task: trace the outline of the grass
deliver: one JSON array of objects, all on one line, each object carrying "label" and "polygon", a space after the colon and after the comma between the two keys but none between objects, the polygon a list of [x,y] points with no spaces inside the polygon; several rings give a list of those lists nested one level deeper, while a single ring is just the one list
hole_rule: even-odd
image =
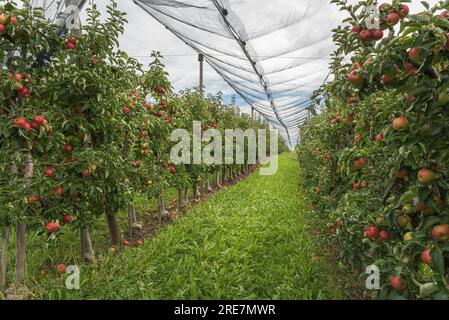
[{"label": "grass", "polygon": [[[321,250],[319,241],[310,234],[308,226],[313,223],[299,189],[297,162],[292,154],[284,154],[279,157],[279,171],[274,176],[261,176],[256,172],[243,181],[212,196],[206,201],[190,210],[186,216],[159,230],[154,238],[146,240],[142,248],[127,248],[121,253],[103,252],[94,264],[79,264],[81,271],[81,290],[69,290],[64,287],[64,278],[53,271],[45,277],[39,275],[39,264],[44,248],[39,248],[33,239],[28,240],[34,244],[29,260],[33,267],[29,272],[28,284],[35,299],[338,299],[342,297],[341,288],[334,270],[326,256],[318,256]],[[56,247],[49,249],[55,256],[66,257],[68,264],[79,262],[68,257],[78,255],[74,248],[66,246],[59,247],[58,252],[52,252]],[[105,229],[101,235],[98,231],[93,235],[97,246],[106,246]],[[74,234],[60,241],[70,241]]]}]

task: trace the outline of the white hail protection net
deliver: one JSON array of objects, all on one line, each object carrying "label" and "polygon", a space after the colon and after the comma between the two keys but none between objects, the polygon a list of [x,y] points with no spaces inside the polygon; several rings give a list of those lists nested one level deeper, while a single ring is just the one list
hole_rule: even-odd
[{"label": "white hail protection net", "polygon": [[243,99],[272,124],[293,148],[298,143],[298,125],[304,121],[308,114],[309,95],[320,86],[328,73],[329,57],[332,51],[331,29],[335,26],[336,14],[328,0],[178,0],[134,0],[134,2],[166,27],[188,45],[198,52],[204,54],[207,62]]}]

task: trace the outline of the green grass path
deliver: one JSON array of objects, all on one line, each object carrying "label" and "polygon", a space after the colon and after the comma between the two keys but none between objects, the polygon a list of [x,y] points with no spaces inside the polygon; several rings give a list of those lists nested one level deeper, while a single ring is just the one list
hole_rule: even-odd
[{"label": "green grass path", "polygon": [[123,254],[103,256],[95,265],[81,265],[81,290],[68,291],[61,285],[59,289],[41,288],[42,298],[140,299],[331,299],[342,298],[334,270],[325,257],[318,257],[318,262],[311,258],[322,251],[305,226],[310,223],[305,202],[299,191],[298,166],[293,154],[286,154],[279,157],[279,171],[274,176],[261,176],[256,172],[240,183],[216,194],[190,211],[186,216],[178,219],[175,223],[160,230],[155,238],[146,241],[141,248],[127,248]]}]

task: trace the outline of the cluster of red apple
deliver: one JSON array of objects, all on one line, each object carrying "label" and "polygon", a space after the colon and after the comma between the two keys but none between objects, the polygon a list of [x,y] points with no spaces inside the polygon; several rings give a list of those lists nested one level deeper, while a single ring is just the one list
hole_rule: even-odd
[{"label": "cluster of red apple", "polygon": [[[0,14],[0,35],[2,35],[6,33],[7,31],[8,18],[3,14]],[[15,16],[10,16],[9,19],[9,24],[12,25],[17,24],[18,22],[17,18],[13,17]]]},{"label": "cluster of red apple", "polygon": [[366,180],[363,180],[363,181],[359,183],[360,182],[355,182],[353,185],[353,190],[357,190],[366,188],[367,187],[367,183]]},{"label": "cluster of red apple", "polygon": [[31,123],[27,122],[25,118],[21,117],[14,118],[12,121],[15,126],[23,128],[26,132],[30,132],[32,128],[33,129],[37,130],[43,125],[49,124],[48,123],[48,121],[41,115],[37,115],[39,116],[35,116],[32,120]]},{"label": "cluster of red apple", "polygon": [[361,40],[365,41],[369,41],[373,40],[377,41],[382,39],[384,35],[383,30],[387,28],[391,28],[395,26],[398,22],[409,14],[409,8],[407,5],[403,5],[399,10],[391,8],[391,5],[387,4],[383,4],[379,6],[379,11],[381,14],[381,23],[379,29],[362,29],[361,25],[356,25],[351,28],[351,33],[357,35]]},{"label": "cluster of red apple", "polygon": [[365,234],[370,240],[375,241],[377,240],[382,241],[387,241],[392,239],[392,237],[390,233],[388,231],[384,230],[378,230],[380,229],[374,226],[365,226],[364,228],[364,232]]},{"label": "cluster of red apple", "polygon": [[65,43],[65,48],[69,50],[72,50],[76,48],[77,42],[77,38],[75,37],[70,37]]}]

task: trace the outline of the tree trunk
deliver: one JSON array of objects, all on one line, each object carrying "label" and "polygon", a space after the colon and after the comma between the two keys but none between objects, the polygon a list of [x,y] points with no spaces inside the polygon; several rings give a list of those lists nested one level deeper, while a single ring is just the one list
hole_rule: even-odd
[{"label": "tree trunk", "polygon": [[26,224],[16,224],[16,253],[15,268],[14,279],[16,288],[18,288],[22,285],[25,278],[25,271],[26,251],[25,247],[26,235]]},{"label": "tree trunk", "polygon": [[135,212],[135,208],[133,204],[129,202],[128,207],[128,233],[130,238],[133,239],[134,229],[138,224],[137,223],[137,220]]},{"label": "tree trunk", "polygon": [[118,224],[116,214],[112,205],[107,205],[105,212],[110,236],[110,241],[111,245],[119,246],[121,243],[121,235],[120,228]]},{"label": "tree trunk", "polygon": [[183,206],[182,187],[178,187],[177,191],[178,197],[177,201],[178,203],[177,202],[178,211],[182,211]]},{"label": "tree trunk", "polygon": [[184,193],[183,204],[183,208],[186,209],[187,209],[189,200],[188,197],[188,188],[187,184],[184,188]]},{"label": "tree trunk", "polygon": [[163,195],[164,191],[165,190],[161,187],[158,194],[158,207],[159,223],[162,223],[162,219],[167,213],[165,209],[165,205]]},{"label": "tree trunk", "polygon": [[221,189],[220,178],[220,170],[217,170],[215,174],[216,176],[216,187],[217,189]]},{"label": "tree trunk", "polygon": [[81,249],[81,258],[86,262],[92,262],[94,259],[94,253],[90,236],[88,227],[81,227],[80,231]]},{"label": "tree trunk", "polygon": [[193,189],[193,198],[196,200],[198,197],[198,184],[196,180],[193,183],[192,187]]},{"label": "tree trunk", "polygon": [[[16,226],[16,244],[15,253],[16,257],[15,262],[15,266],[14,279],[16,288],[20,288],[23,283],[25,278],[26,251],[26,224],[18,223]],[[25,166],[25,171],[24,178],[28,180],[32,178],[34,171],[34,163],[31,154],[27,153],[25,157],[26,161]],[[28,188],[28,183],[24,186]]]},{"label": "tree trunk", "polygon": [[0,275],[0,290],[4,290],[6,289],[7,279],[7,269],[8,255],[9,233],[9,228],[5,226],[3,227],[2,228],[2,247],[0,265],[1,272]]}]

